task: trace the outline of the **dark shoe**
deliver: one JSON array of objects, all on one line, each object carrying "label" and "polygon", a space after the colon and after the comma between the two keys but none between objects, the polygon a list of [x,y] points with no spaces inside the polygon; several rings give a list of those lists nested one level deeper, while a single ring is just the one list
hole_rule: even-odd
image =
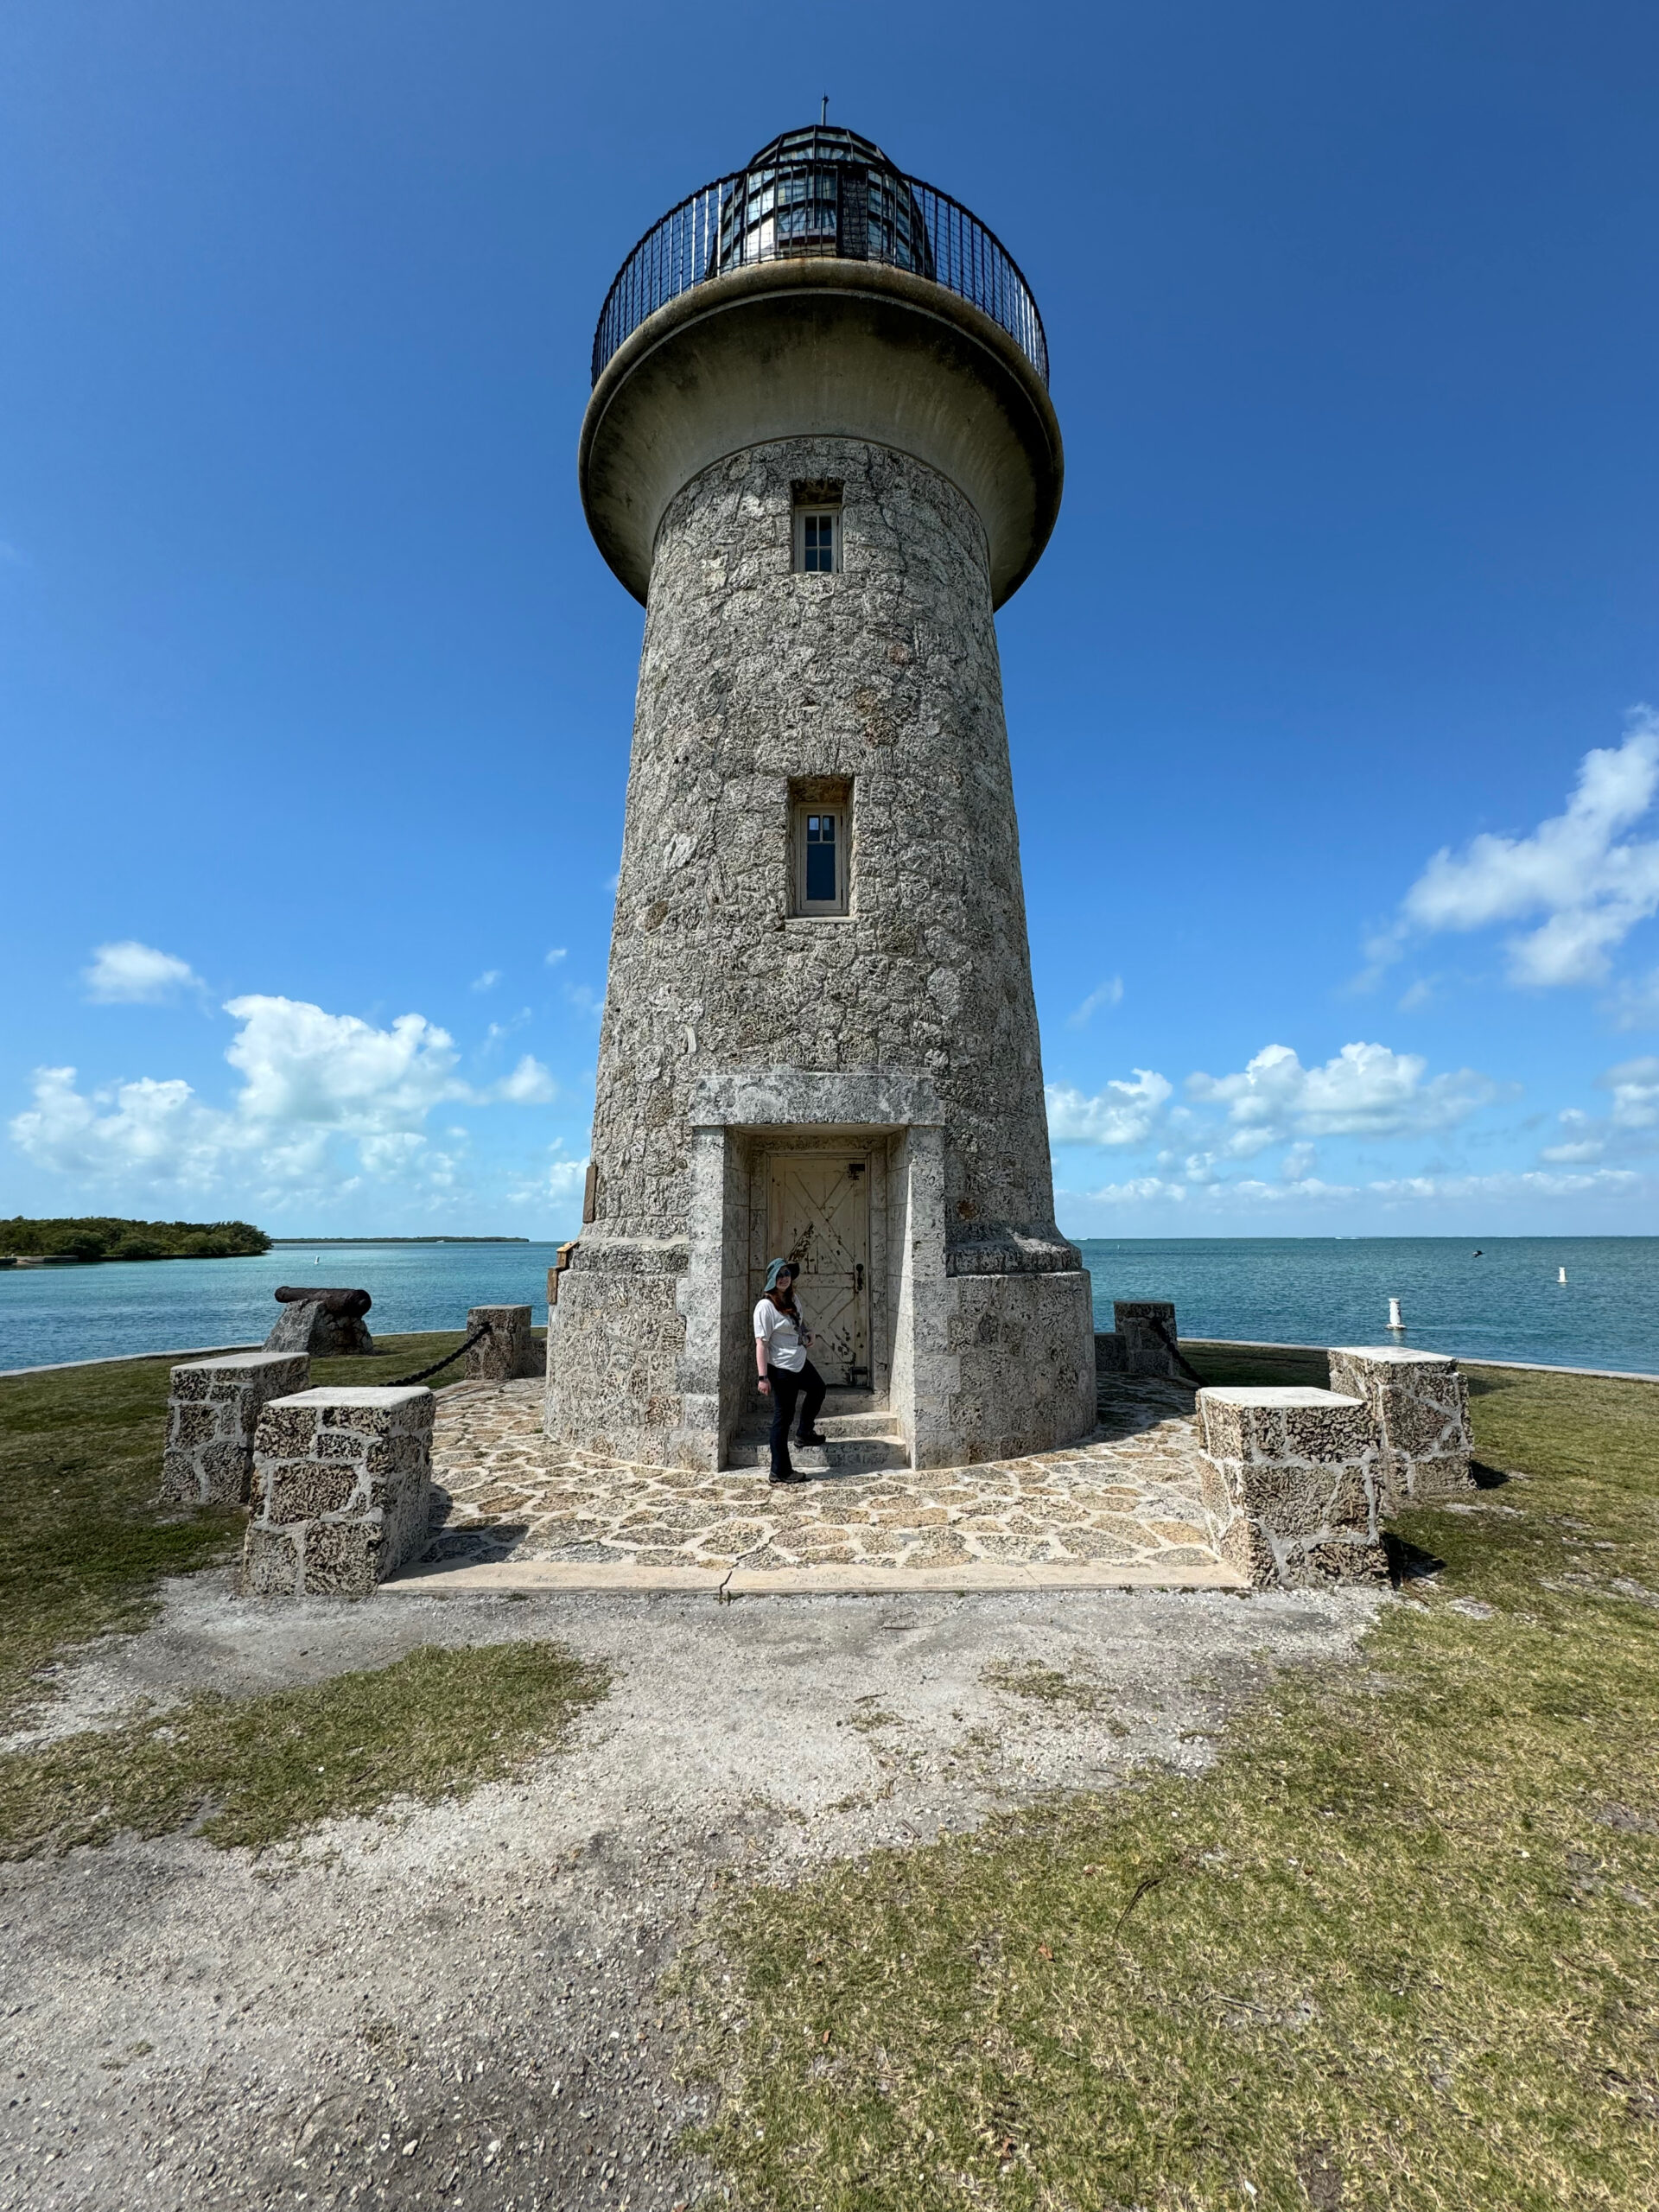
[{"label": "dark shoe", "polygon": [[785,1484],[803,1483],[809,1478],[804,1475],[791,1468],[782,1471],[770,1471],[768,1479],[770,1484]]},{"label": "dark shoe", "polygon": [[798,1445],[805,1447],[821,1447],[826,1446],[830,1440],[821,1431],[815,1429],[808,1433],[798,1433],[796,1439]]}]

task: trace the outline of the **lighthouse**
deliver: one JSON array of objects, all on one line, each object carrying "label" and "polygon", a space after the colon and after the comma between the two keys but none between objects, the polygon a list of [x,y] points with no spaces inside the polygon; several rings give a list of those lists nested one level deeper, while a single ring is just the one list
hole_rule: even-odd
[{"label": "lighthouse", "polygon": [[822,124],[786,133],[656,223],[620,270],[599,320],[579,460],[583,509],[601,553],[645,614],[582,1228],[550,1310],[545,1429],[561,1442],[644,1463],[718,1469],[756,1402],[750,1316],[772,1255],[792,1258],[830,1402],[880,1408],[912,1467],[946,1466],[1043,1450],[1086,1434],[1095,1421],[1091,1288],[1077,1249],[1058,1230],[994,612],[1031,576],[1058,515],[1064,464],[1039,313],[1016,264],[984,224],[852,131]]}]

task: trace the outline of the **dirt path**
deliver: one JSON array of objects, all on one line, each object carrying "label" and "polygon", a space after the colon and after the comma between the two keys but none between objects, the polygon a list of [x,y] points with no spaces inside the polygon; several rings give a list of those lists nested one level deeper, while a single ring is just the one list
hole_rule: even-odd
[{"label": "dirt path", "polygon": [[[1138,1761],[1201,1767],[1213,1732],[1270,1667],[1350,1657],[1375,1599],[1123,1592],[743,1600],[579,1597],[247,1607],[207,1575],[173,1586],[163,1620],[141,1638],[111,1641],[63,1678],[60,1713],[73,1725],[199,1684],[250,1694],[387,1662],[416,1644],[554,1636],[618,1670],[612,1695],[581,1721],[573,1745],[517,1783],[393,1820],[340,1822],[257,1861],[184,1835],[40,1859],[0,1872],[0,2052],[7,2088],[0,2129],[0,2206],[167,2212],[207,2205],[458,2206],[496,2212],[692,2204],[710,2183],[673,2145],[703,2100],[672,2075],[677,2015],[658,1985],[725,1872],[780,1876],[812,1859],[927,1839],[1052,1789],[1108,1787]],[[1089,1709],[1039,1694],[1056,1673],[1096,1693]]]}]

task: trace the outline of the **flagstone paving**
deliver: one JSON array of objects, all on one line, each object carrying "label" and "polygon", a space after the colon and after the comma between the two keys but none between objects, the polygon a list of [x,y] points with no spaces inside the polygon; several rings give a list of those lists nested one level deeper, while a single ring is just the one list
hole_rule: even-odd
[{"label": "flagstone paving", "polygon": [[830,1473],[788,1488],[769,1488],[763,1470],[741,1469],[718,1474],[632,1465],[552,1445],[540,1432],[542,1383],[537,1380],[458,1385],[439,1393],[434,1450],[434,1536],[422,1563],[458,1568],[508,1561],[706,1571],[715,1580],[732,1571],[839,1568],[941,1569],[977,1564],[1185,1573],[1216,1568],[1199,1500],[1198,1446],[1190,1394],[1157,1380],[1115,1380],[1103,1386],[1098,1427],[1089,1439],[1068,1449],[952,1470]]}]

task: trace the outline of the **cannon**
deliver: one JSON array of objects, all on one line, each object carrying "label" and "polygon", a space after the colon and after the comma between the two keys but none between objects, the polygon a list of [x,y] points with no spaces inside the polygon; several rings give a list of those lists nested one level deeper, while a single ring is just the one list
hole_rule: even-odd
[{"label": "cannon", "polygon": [[363,1319],[373,1303],[369,1293],[362,1288],[311,1286],[282,1286],[274,1294],[283,1310],[264,1344],[267,1351],[307,1352],[317,1357],[372,1353],[375,1345]]}]

